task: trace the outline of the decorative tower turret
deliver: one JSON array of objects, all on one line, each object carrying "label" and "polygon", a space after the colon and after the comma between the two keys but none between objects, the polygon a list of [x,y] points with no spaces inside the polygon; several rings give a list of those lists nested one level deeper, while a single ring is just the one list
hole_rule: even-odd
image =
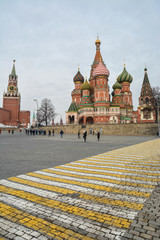
[{"label": "decorative tower turret", "polygon": [[138,116],[138,122],[155,122],[156,118],[155,108],[154,110],[155,105],[155,99],[153,95],[152,88],[151,88],[147,72],[147,68],[145,66],[144,73],[144,78],[141,90],[141,93],[139,99]]},{"label": "decorative tower turret", "polygon": [[76,102],[75,103],[77,107],[80,103],[81,99],[81,86],[84,82],[84,78],[80,72],[80,70],[78,66],[78,71],[76,75],[74,76],[73,81],[75,85],[75,89],[73,90],[71,94],[72,96],[72,102]]},{"label": "decorative tower turret", "polygon": [[121,93],[122,86],[117,80],[116,82],[113,86],[113,89],[114,91],[112,95],[112,105],[121,106],[119,107],[124,107],[123,98],[123,97]]},{"label": "decorative tower turret", "polygon": [[95,82],[93,76],[93,72],[96,67],[97,67],[100,62],[101,59],[102,64],[105,66],[104,62],[101,55],[100,49],[100,45],[101,43],[98,36],[97,35],[97,40],[95,42],[96,48],[96,52],[94,60],[91,66],[90,78],[89,81],[93,88],[94,86],[95,88]]},{"label": "decorative tower turret", "polygon": [[18,91],[18,82],[17,84],[18,76],[16,75],[15,66],[15,59],[13,62],[13,66],[11,74],[9,76],[8,86],[7,89],[7,93],[4,93],[3,98],[3,108],[11,111],[11,121],[12,121],[14,125],[18,125],[19,123],[20,104],[20,95]]},{"label": "decorative tower turret", "polygon": [[130,85],[133,79],[131,75],[127,72],[125,65],[124,63],[124,69],[122,73],[118,76],[117,80],[122,86],[122,88],[121,92],[123,97],[123,101],[127,110],[127,115],[131,115],[133,110],[133,106],[132,93],[130,90]]},{"label": "decorative tower turret", "polygon": [[87,107],[85,106],[89,107],[93,106],[93,104],[91,100],[91,90],[93,89],[91,85],[91,84],[88,83],[87,78],[86,78],[85,82],[81,85],[82,95],[82,99],[80,105],[81,109],[83,107]]},{"label": "decorative tower turret", "polygon": [[110,105],[110,97],[109,93],[108,78],[110,74],[109,70],[105,67],[101,61],[101,59],[97,67],[94,69],[93,74],[93,78],[95,82],[94,95],[94,107],[109,107]]}]

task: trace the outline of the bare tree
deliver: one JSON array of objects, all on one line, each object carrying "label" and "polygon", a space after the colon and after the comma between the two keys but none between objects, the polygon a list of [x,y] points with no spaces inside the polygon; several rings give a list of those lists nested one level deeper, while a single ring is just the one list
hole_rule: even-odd
[{"label": "bare tree", "polygon": [[52,103],[50,99],[44,98],[41,103],[41,106],[39,110],[38,111],[38,115],[37,113],[38,122],[41,124],[45,124],[46,127],[56,115],[55,110],[55,108]]},{"label": "bare tree", "polygon": [[158,86],[154,87],[153,86],[152,90],[154,98],[156,99],[160,97],[160,87]]}]

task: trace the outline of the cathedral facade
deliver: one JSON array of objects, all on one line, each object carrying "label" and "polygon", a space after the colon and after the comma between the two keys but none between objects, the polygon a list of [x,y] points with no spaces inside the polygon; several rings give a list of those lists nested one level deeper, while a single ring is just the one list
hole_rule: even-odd
[{"label": "cathedral facade", "polygon": [[83,125],[90,124],[104,124],[111,123],[109,124],[132,123],[141,123],[156,122],[155,101],[149,81],[146,67],[140,96],[138,110],[136,111],[133,110],[133,106],[132,93],[130,89],[130,86],[133,80],[132,76],[127,72],[125,64],[123,71],[117,78],[113,86],[113,90],[111,94],[110,93],[109,85],[108,85],[110,73],[105,64],[101,55],[100,48],[101,43],[98,37],[95,43],[96,47],[96,52],[94,60],[91,66],[90,77],[88,80],[84,78],[79,69],[73,80],[75,87],[71,93],[72,101],[66,114],[66,124],[79,124]]},{"label": "cathedral facade", "polygon": [[21,111],[20,108],[21,96],[18,90],[18,76],[16,75],[15,64],[15,59],[13,62],[13,66],[11,74],[9,76],[8,84],[7,88],[7,92],[4,92],[3,97],[3,108],[0,108],[0,123],[7,125],[19,127],[27,127],[30,122],[30,111]]}]

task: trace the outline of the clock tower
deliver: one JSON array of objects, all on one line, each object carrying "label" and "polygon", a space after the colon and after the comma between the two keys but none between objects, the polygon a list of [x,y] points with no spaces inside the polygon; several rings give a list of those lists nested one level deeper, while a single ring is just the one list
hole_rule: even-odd
[{"label": "clock tower", "polygon": [[3,108],[9,110],[10,110],[11,117],[11,121],[14,122],[15,125],[18,125],[19,123],[20,104],[20,95],[18,91],[17,80],[18,80],[18,76],[16,75],[15,66],[15,59],[13,62],[13,66],[11,74],[9,75],[9,79],[8,84],[7,91],[3,96]]},{"label": "clock tower", "polygon": [[18,90],[18,76],[16,75],[15,64],[15,60],[14,60],[11,74],[10,73],[8,83],[7,90],[8,91],[3,94],[3,111],[5,111],[9,113],[9,115],[8,119],[4,120],[3,123],[4,124],[6,125],[19,126],[27,127],[29,122],[30,122],[30,112],[28,111],[20,111],[20,104],[21,98],[20,94]]}]

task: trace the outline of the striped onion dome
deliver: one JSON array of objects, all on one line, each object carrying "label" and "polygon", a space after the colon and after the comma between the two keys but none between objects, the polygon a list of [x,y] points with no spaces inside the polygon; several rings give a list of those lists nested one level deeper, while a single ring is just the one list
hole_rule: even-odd
[{"label": "striped onion dome", "polygon": [[120,83],[127,82],[131,83],[133,79],[133,78],[127,71],[125,67],[125,66],[124,64],[124,69],[122,73],[118,76],[117,81]]},{"label": "striped onion dome", "polygon": [[80,82],[84,83],[84,78],[82,74],[81,74],[79,70],[78,70],[77,74],[74,76],[73,81],[76,82],[80,81]]},{"label": "striped onion dome", "polygon": [[117,80],[116,82],[113,86],[112,88],[115,90],[116,89],[121,89],[122,87],[122,86]]},{"label": "striped onion dome", "polygon": [[87,78],[86,80],[81,86],[81,90],[92,90],[92,86],[88,83]]},{"label": "striped onion dome", "polygon": [[102,76],[107,76],[107,78],[110,74],[109,70],[103,65],[101,61],[100,61],[98,65],[94,70],[93,73],[93,77],[101,76],[104,75]]}]

